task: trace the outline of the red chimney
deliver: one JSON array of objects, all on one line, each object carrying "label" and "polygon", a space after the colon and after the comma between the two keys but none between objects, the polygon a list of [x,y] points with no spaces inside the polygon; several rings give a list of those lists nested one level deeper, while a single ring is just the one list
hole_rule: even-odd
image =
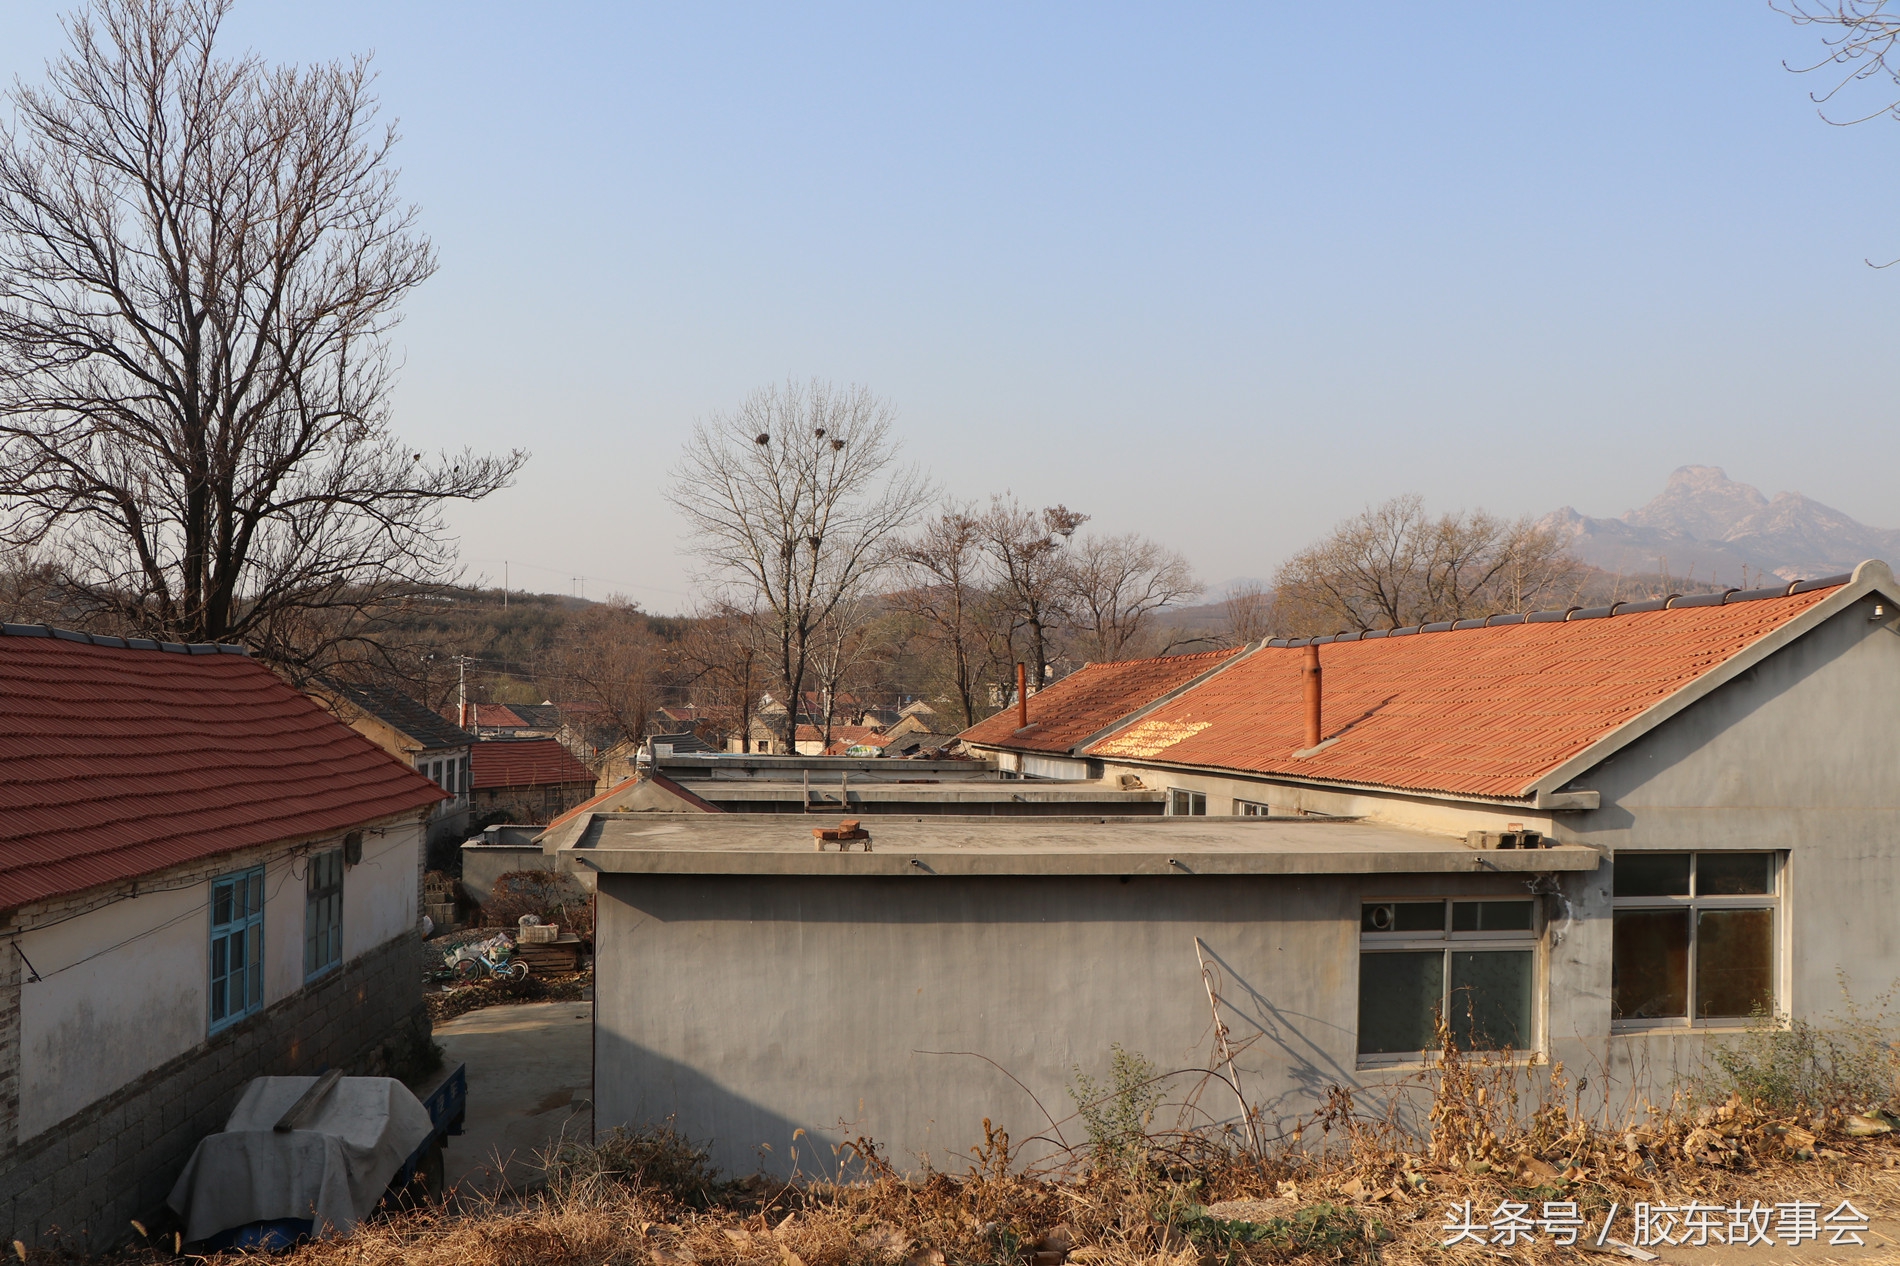
[{"label": "red chimney", "polygon": [[1309,643],[1305,648],[1302,670],[1305,719],[1305,741],[1304,748],[1309,750],[1320,745],[1322,733],[1322,697],[1319,646]]},{"label": "red chimney", "polygon": [[1020,661],[1015,665],[1018,721],[1018,729],[1028,728],[1029,723],[1026,687],[1026,665]]}]

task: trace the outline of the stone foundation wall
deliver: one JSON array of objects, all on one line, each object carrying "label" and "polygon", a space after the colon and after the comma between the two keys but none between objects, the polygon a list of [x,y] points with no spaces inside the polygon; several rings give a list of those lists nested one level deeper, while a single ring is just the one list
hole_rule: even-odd
[{"label": "stone foundation wall", "polygon": [[[355,1074],[383,1074],[394,1050],[429,1036],[429,1020],[422,1000],[420,935],[412,930],[344,965],[338,972],[226,1030],[0,1157],[0,1242],[19,1239],[29,1246],[59,1245],[85,1253],[100,1252],[135,1235],[129,1223],[137,1217],[149,1228],[199,1139],[221,1128],[246,1081],[260,1075],[310,1075],[334,1066]],[[9,1027],[0,1021],[0,1043]]]}]

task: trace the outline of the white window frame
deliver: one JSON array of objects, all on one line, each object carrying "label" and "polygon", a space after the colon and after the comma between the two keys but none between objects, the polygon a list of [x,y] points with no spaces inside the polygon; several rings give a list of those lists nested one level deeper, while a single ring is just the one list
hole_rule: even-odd
[{"label": "white window frame", "polygon": [[[1358,943],[1359,970],[1355,978],[1354,1008],[1356,1018],[1363,981],[1363,961],[1368,953],[1443,950],[1446,961],[1441,973],[1441,1008],[1448,1004],[1452,976],[1450,955],[1460,949],[1531,950],[1531,972],[1530,1039],[1523,1048],[1513,1048],[1512,1057],[1520,1061],[1543,1051],[1547,998],[1543,903],[1535,897],[1528,898],[1532,914],[1530,930],[1452,932],[1453,906],[1458,903],[1519,901],[1528,899],[1516,893],[1460,893],[1444,895],[1420,894],[1365,896],[1358,903],[1358,919],[1363,922],[1364,907],[1390,903],[1405,904],[1440,902],[1445,906],[1443,931],[1368,932],[1361,928]],[[1358,1031],[1355,1017],[1354,1042],[1357,1068],[1372,1068],[1421,1064],[1438,1054],[1430,1050],[1366,1053],[1357,1051]]]},{"label": "white window frame", "polygon": [[1242,816],[1266,817],[1271,815],[1270,807],[1267,803],[1236,798],[1233,802],[1233,815]]},{"label": "white window frame", "polygon": [[[305,858],[306,922],[304,937],[304,975],[306,981],[314,980],[340,967],[342,959],[342,924],[344,872],[344,850],[340,844],[333,849],[313,853]],[[334,884],[318,883],[330,870],[335,876]]]},{"label": "white window frame", "polygon": [[[1724,909],[1767,909],[1771,911],[1770,971],[1771,1011],[1777,1023],[1784,1023],[1789,1012],[1784,964],[1787,940],[1784,898],[1786,886],[1787,853],[1779,849],[1641,849],[1624,853],[1687,853],[1690,858],[1690,897],[1612,897],[1612,950],[1614,954],[1614,914],[1627,911],[1688,909],[1689,915],[1686,1016],[1680,1017],[1640,1017],[1618,1018],[1612,1013],[1612,1034],[1669,1031],[1747,1029],[1756,1022],[1749,1016],[1696,1018],[1699,923],[1700,911]],[[1700,856],[1707,854],[1767,855],[1770,867],[1769,895],[1701,896],[1697,894]]]},{"label": "white window frame", "polygon": [[[1166,802],[1167,816],[1206,816],[1207,804],[1207,796],[1206,792],[1177,787],[1166,788],[1167,798]],[[1176,810],[1177,796],[1189,806],[1184,813]],[[1194,805],[1198,800],[1199,812],[1195,812]]]}]

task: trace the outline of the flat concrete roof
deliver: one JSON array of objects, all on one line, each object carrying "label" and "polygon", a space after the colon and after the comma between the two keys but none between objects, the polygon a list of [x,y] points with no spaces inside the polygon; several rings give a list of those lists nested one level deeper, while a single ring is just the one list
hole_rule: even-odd
[{"label": "flat concrete roof", "polygon": [[887,876],[1356,874],[1438,872],[1540,873],[1596,870],[1602,855],[1581,844],[1533,850],[1478,850],[1461,839],[1348,820],[1307,818],[1103,817],[1019,818],[883,815],[862,819],[871,836],[871,852],[856,841],[842,854],[834,842],[817,851],[812,830],[838,824],[834,814],[590,815],[559,855],[603,873],[707,875]]},{"label": "flat concrete roof", "polygon": [[799,781],[699,781],[688,785],[702,797],[723,802],[800,800],[808,791],[814,803],[826,800],[836,806],[842,791],[852,804],[921,801],[948,803],[1074,803],[1102,805],[1107,813],[1117,804],[1151,804],[1164,802],[1168,794],[1162,790],[1123,790],[1097,782],[1011,781],[966,779],[955,780],[853,781],[845,787],[835,780],[806,783]]},{"label": "flat concrete roof", "polygon": [[734,778],[762,778],[776,781],[797,780],[808,770],[815,781],[836,780],[842,773],[854,780],[889,781],[921,779],[1001,780],[995,760],[952,759],[938,760],[891,757],[835,757],[725,753],[683,753],[657,758],[657,771],[679,781]]}]

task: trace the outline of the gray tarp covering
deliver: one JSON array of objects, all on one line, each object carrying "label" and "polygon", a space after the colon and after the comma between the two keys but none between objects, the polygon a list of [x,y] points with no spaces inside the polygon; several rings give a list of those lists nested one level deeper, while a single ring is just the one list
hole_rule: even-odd
[{"label": "gray tarp covering", "polygon": [[167,1200],[186,1222],[185,1240],[199,1241],[228,1228],[277,1219],[312,1218],[316,1230],[350,1231],[374,1207],[403,1161],[429,1136],[432,1127],[426,1108],[401,1082],[388,1078],[346,1077],[338,1081],[307,1128],[278,1134],[272,1127],[317,1079],[312,1077],[260,1077],[248,1083],[223,1132],[202,1139]]}]

